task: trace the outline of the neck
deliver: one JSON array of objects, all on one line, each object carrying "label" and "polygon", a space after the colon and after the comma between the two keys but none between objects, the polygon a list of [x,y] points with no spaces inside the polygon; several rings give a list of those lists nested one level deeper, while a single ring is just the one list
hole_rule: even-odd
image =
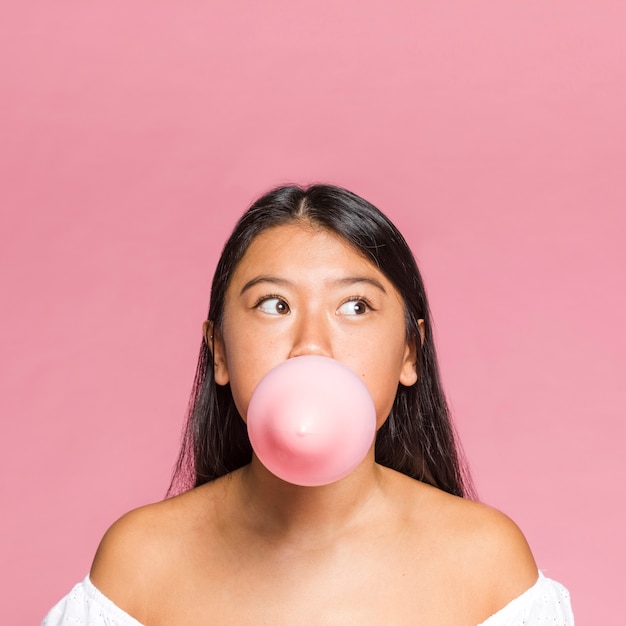
[{"label": "neck", "polygon": [[376,502],[380,502],[382,477],[381,468],[373,462],[373,449],[360,466],[344,479],[331,484],[318,487],[303,487],[284,482],[265,469],[254,455],[251,464],[240,470],[239,490],[240,518],[249,529],[266,536],[283,540],[312,541],[331,539],[365,521],[377,510]]}]

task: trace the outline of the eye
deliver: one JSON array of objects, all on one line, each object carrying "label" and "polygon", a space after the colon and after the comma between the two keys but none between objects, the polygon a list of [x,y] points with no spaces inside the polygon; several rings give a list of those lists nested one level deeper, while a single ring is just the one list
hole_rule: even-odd
[{"label": "eye", "polygon": [[289,305],[281,298],[277,296],[266,296],[260,300],[256,305],[257,308],[264,313],[271,315],[284,315],[290,313]]},{"label": "eye", "polygon": [[371,308],[368,302],[362,298],[351,298],[342,304],[337,310],[337,314],[351,316],[355,316],[362,315],[368,312]]}]

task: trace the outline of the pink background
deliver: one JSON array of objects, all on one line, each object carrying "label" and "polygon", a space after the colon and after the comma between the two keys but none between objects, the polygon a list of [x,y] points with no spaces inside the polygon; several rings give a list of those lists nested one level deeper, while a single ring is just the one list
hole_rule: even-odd
[{"label": "pink background", "polygon": [[570,587],[579,624],[621,624],[626,516],[624,512],[625,305],[626,11],[622,2],[488,2],[342,1],[116,2],[16,2],[5,7],[0,25],[0,130],[2,429],[1,579],[3,624],[33,624],[86,573],[102,533],[123,511],[163,497],[176,454],[216,257],[236,219],[254,197],[276,183],[326,181],[345,185],[374,202],[395,220],[415,250],[429,288],[447,390],[482,499],[510,514],[525,531],[542,570]]}]

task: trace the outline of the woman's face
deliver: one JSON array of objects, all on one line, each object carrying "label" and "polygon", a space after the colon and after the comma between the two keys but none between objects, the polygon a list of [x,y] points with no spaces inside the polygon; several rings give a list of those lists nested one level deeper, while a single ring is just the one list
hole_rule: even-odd
[{"label": "woman's face", "polygon": [[414,342],[406,337],[403,302],[395,287],[373,264],[337,235],[314,226],[294,223],[266,229],[254,239],[236,269],[227,290],[221,334],[216,328],[214,342],[215,381],[221,385],[229,383],[238,412],[245,418],[252,393],[263,376],[272,368],[287,359],[304,355],[322,355],[341,361],[360,376],[370,391],[376,408],[378,427],[382,425],[392,407],[398,384],[411,385],[417,381]]}]

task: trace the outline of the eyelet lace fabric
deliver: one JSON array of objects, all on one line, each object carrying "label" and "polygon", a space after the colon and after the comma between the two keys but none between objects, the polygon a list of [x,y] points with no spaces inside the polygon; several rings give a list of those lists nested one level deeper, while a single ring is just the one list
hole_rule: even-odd
[{"label": "eyelet lace fabric", "polygon": [[[537,582],[525,592],[513,600],[499,611],[477,626],[574,626],[574,622],[569,593],[561,584],[546,577],[540,572]],[[66,597],[54,606],[42,622],[42,626],[142,626],[139,622],[118,607],[95,587],[87,576],[83,581],[75,586]]]},{"label": "eyelet lace fabric", "polygon": [[574,626],[574,620],[569,593],[565,587],[559,583],[546,577],[540,572],[537,582],[533,586],[478,626]]}]

